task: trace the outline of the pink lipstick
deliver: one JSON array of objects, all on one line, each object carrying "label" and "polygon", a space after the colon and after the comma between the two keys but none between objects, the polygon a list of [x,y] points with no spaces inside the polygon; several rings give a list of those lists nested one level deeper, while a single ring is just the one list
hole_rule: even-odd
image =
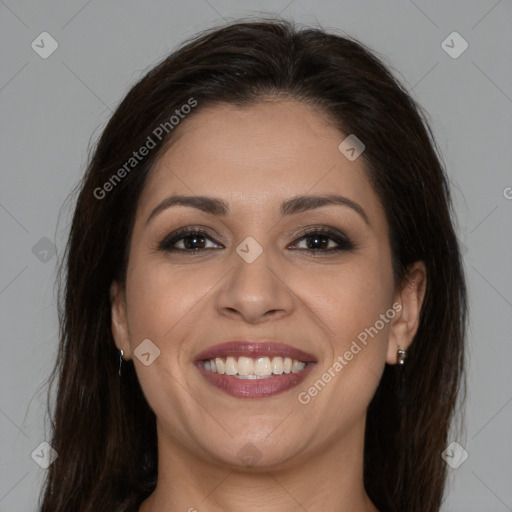
[{"label": "pink lipstick", "polygon": [[317,359],[311,354],[286,344],[269,341],[231,341],[210,347],[197,355],[194,362],[203,377],[212,385],[232,396],[239,398],[261,398],[273,396],[288,390],[302,382],[313,368]]}]

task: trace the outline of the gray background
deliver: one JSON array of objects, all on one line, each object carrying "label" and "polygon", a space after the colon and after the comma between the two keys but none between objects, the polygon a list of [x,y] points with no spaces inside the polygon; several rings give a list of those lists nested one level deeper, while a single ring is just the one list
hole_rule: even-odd
[{"label": "gray background", "polygon": [[[51,368],[57,345],[57,324],[54,285],[57,260],[62,253],[70,216],[64,200],[83,172],[87,159],[89,146],[132,83],[187,36],[228,19],[260,13],[280,14],[305,24],[341,29],[382,53],[429,115],[452,182],[471,300],[469,391],[465,437],[457,440],[470,455],[458,469],[450,469],[450,489],[443,511],[512,511],[512,444],[510,440],[512,421],[511,349],[512,317],[512,276],[510,271],[512,194],[512,103],[512,4],[509,0],[453,1],[323,1],[299,0],[236,2],[232,0],[191,0],[186,3],[84,0],[35,2],[0,0],[1,74],[0,80],[2,184],[0,192],[0,221],[2,232],[2,263],[0,277],[2,332],[0,367],[0,512],[33,511],[44,471],[29,456],[48,435],[44,427],[45,380]],[[60,46],[51,56],[44,60],[30,46],[43,30],[49,32]],[[440,45],[455,30],[470,44],[464,53],[453,60]],[[51,246],[44,236],[56,244],[57,254],[52,257]]]}]

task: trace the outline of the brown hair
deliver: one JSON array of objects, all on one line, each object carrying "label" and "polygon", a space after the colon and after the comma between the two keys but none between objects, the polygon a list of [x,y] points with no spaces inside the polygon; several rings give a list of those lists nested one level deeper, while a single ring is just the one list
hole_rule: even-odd
[{"label": "brown hair", "polygon": [[373,52],[354,39],[311,28],[297,28],[292,22],[266,19],[232,23],[200,33],[146,74],[128,93],[104,129],[81,182],[64,261],[60,273],[62,288],[59,305],[61,334],[58,359],[50,382],[59,381],[55,405],[51,413],[53,433],[51,443],[60,455],[47,472],[47,481],[43,490],[41,512],[133,511],[155,488],[157,477],[157,446],[155,416],[144,398],[131,362],[124,365],[122,378],[118,377],[118,355],[111,332],[109,287],[114,279],[124,283],[130,238],[138,199],[148,175],[173,130],[156,142],[156,146],[100,199],[97,192],[132,157],[133,151],[143,146],[156,127],[168,122],[174,112],[193,98],[198,104],[190,115],[218,102],[247,105],[269,96],[290,97],[313,105],[345,134],[354,134],[367,146],[362,156],[371,182],[383,204],[389,226],[396,284],[402,284],[409,264],[423,259],[427,270],[428,282],[419,326],[404,368],[387,365],[367,414],[364,475],[365,490],[380,511],[438,512],[445,488],[446,468],[441,456],[464,380],[464,336],[467,310],[465,279],[452,216],[449,185],[425,114]]}]

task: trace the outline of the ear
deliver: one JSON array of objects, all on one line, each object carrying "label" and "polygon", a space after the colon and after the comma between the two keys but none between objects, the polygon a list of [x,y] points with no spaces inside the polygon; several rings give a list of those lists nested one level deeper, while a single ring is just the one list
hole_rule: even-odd
[{"label": "ear", "polygon": [[111,327],[114,340],[117,348],[124,351],[123,359],[131,359],[130,339],[126,311],[126,302],[124,290],[115,280],[111,285],[110,290],[111,314]]},{"label": "ear", "polygon": [[391,323],[390,333],[388,345],[387,359],[387,363],[392,365],[397,364],[397,353],[399,349],[406,350],[410,346],[419,326],[421,308],[426,290],[426,279],[427,281],[426,269],[423,261],[418,261],[410,266],[403,285],[400,290],[396,293],[393,308],[397,313]]}]

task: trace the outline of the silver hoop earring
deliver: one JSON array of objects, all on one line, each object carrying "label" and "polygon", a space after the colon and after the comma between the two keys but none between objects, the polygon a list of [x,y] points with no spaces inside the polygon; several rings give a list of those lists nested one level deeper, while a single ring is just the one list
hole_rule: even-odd
[{"label": "silver hoop earring", "polygon": [[407,358],[407,352],[406,350],[398,349],[397,353],[398,365],[400,366],[404,366]]},{"label": "silver hoop earring", "polygon": [[120,353],[119,358],[119,377],[121,377],[121,372],[123,360],[124,351],[122,349],[118,352]]}]

